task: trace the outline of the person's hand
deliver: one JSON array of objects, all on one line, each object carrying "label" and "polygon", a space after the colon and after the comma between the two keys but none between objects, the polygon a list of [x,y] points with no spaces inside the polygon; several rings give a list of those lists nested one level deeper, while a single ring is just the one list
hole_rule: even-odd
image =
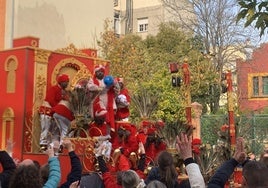
[{"label": "person's hand", "polygon": [[97,143],[98,142],[98,138],[100,137],[96,136],[93,136],[92,139],[94,143]]},{"label": "person's hand", "polygon": [[97,91],[101,92],[102,91],[104,90],[104,87],[99,86],[97,89]]},{"label": "person's hand", "polygon": [[192,158],[192,140],[190,136],[190,139],[188,139],[187,134],[183,133],[181,133],[181,134],[177,136],[177,143],[176,145],[177,149],[180,153],[183,160],[186,160],[188,158]]},{"label": "person's hand", "polygon": [[55,142],[54,140],[50,146],[54,149],[54,154],[57,155],[59,154],[60,146],[60,145],[59,141],[55,140]]},{"label": "person's hand", "polygon": [[53,146],[49,145],[46,151],[46,153],[48,156],[50,158],[55,156],[55,154]]},{"label": "person's hand", "polygon": [[13,158],[13,160],[16,166],[18,166],[21,161],[17,158]]},{"label": "person's hand", "polygon": [[244,149],[244,139],[242,137],[238,137],[236,140],[236,147],[235,152],[233,157],[238,163],[242,163],[246,160],[246,156],[247,156]]},{"label": "person's hand", "polygon": [[76,181],[72,183],[69,187],[70,188],[79,188],[80,186],[79,187],[80,181]]},{"label": "person's hand", "polygon": [[117,164],[121,155],[121,152],[119,148],[118,148],[116,149],[115,149],[113,154],[112,157],[114,159],[113,163],[114,161],[114,165],[118,165]]},{"label": "person's hand", "polygon": [[62,144],[62,146],[68,150],[68,152],[74,151],[73,150],[73,148],[71,140],[67,138],[64,138]]},{"label": "person's hand", "polygon": [[13,150],[13,148],[15,144],[15,142],[14,142],[10,139],[8,139],[7,142],[6,148],[6,152],[11,156],[12,156]]},{"label": "person's hand", "polygon": [[139,142],[139,153],[141,154],[145,154],[145,150],[144,146],[142,142]]},{"label": "person's hand", "polygon": [[97,157],[102,156],[103,151],[104,147],[102,144],[103,143],[98,143],[98,145],[94,150],[95,156]]}]

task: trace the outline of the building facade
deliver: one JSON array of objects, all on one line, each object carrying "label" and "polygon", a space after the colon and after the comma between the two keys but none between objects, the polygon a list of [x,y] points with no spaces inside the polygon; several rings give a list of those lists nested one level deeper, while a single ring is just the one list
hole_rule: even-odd
[{"label": "building facade", "polygon": [[[166,8],[160,0],[114,0],[114,24],[115,32],[119,35],[123,35],[128,33],[132,33],[137,34],[144,38],[149,35],[156,35],[158,32],[159,23],[160,25],[162,22],[175,21],[179,22],[176,17]],[[180,0],[180,6],[183,7],[187,4],[189,6],[190,4],[184,0]],[[187,19],[194,18],[192,15],[186,14],[181,14]]]},{"label": "building facade", "polygon": [[97,1],[93,0],[81,0],[78,2],[71,0],[56,0],[58,1],[50,0],[0,0],[0,50],[5,49],[12,48],[13,39],[28,36],[32,36],[40,38],[40,47],[54,50],[56,49],[65,47],[72,43],[79,48],[96,48],[96,41],[103,29],[105,19],[113,20],[113,1],[101,0]]},{"label": "building facade", "polygon": [[[104,27],[104,23],[105,19],[114,20],[114,29],[118,35],[123,35],[129,33],[134,33],[139,35],[143,38],[149,35],[154,35],[158,33],[158,27],[160,23],[170,21],[175,21],[179,22],[177,17],[172,14],[168,11],[160,0],[117,0],[111,1],[101,0],[97,1],[91,0],[81,0],[78,4],[71,0],[59,0],[55,1],[51,0],[0,0],[0,50],[5,49],[12,48],[13,39],[28,36],[32,36],[40,38],[40,43],[42,48],[55,49],[65,47],[72,43],[79,48],[97,48],[97,42]],[[179,6],[185,7],[187,2],[186,0],[180,0]],[[191,18],[190,14],[183,13],[185,20]]]},{"label": "building facade", "polygon": [[265,108],[267,108],[268,104],[268,68],[267,64],[268,50],[268,43],[264,44],[253,52],[251,59],[243,60],[242,59],[238,60],[236,65],[237,71],[237,85],[238,89],[237,93],[239,109],[243,111],[256,112],[261,112]]}]

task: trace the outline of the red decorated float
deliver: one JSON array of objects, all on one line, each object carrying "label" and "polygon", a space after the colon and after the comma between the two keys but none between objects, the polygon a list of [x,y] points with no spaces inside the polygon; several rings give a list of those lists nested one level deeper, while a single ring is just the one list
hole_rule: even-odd
[{"label": "red decorated float", "polygon": [[[66,48],[53,51],[39,48],[39,38],[33,37],[25,37],[23,38],[14,39],[12,49],[8,49],[0,52],[1,70],[0,68],[1,86],[0,93],[1,103],[0,108],[1,124],[0,122],[1,137],[0,141],[1,149],[5,149],[6,145],[8,139],[12,140],[15,144],[13,152],[13,158],[17,158],[21,160],[28,158],[39,161],[42,165],[47,162],[47,156],[39,152],[40,123],[38,109],[44,99],[46,91],[51,86],[56,84],[56,77],[60,74],[68,74],[70,78],[69,90],[82,80],[92,78],[95,65],[102,65],[106,67],[106,75],[109,68],[109,62],[97,57],[97,51],[94,49],[76,49],[74,45],[70,45]],[[73,138],[76,153],[80,156],[83,166],[84,172],[89,172],[94,170],[93,141],[89,138]],[[64,181],[67,174],[70,170],[70,163],[67,151],[59,156],[62,170],[62,181]]]}]

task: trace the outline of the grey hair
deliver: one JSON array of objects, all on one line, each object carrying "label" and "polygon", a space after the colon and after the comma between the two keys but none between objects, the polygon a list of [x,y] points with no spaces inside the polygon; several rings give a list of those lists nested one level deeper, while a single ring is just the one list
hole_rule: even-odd
[{"label": "grey hair", "polygon": [[132,170],[127,170],[122,173],[122,187],[125,188],[141,188],[145,187],[145,183],[140,178],[136,172]]},{"label": "grey hair", "polygon": [[163,183],[162,182],[157,180],[154,180],[152,181],[148,184],[146,188],[167,188],[167,186]]}]

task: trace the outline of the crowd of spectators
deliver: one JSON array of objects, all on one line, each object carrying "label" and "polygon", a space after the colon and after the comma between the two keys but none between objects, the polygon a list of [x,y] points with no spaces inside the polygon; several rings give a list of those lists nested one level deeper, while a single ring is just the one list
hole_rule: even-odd
[{"label": "crowd of spectators", "polygon": [[[146,151],[142,142],[139,142],[136,155],[134,157],[133,153],[126,156],[124,150],[114,151],[119,156],[118,163],[121,160],[128,163],[128,165],[123,165],[122,168],[115,164],[111,166],[103,152],[104,148],[101,144],[95,153],[96,161],[99,165],[99,171],[92,178],[87,181],[83,180],[82,167],[80,159],[75,152],[70,138],[63,139],[62,145],[68,152],[70,159],[70,163],[71,169],[64,183],[60,184],[61,180],[61,171],[59,159],[57,151],[59,143],[55,143],[54,145],[47,148],[46,152],[48,159],[47,164],[39,164],[36,160],[26,159],[20,162],[15,161],[9,154],[9,151],[4,150],[0,151],[0,161],[3,169],[0,174],[1,188],[14,188],[18,187],[25,188],[36,188],[40,187],[55,188],[59,187],[63,188],[68,187],[75,188],[80,187],[92,187],[93,184],[101,187],[138,188],[149,187],[163,188],[161,187],[174,188],[190,187],[211,188],[224,188],[229,179],[238,165],[241,165],[243,169],[242,174],[242,183],[239,187],[258,188],[263,188],[268,187],[268,181],[267,177],[268,171],[268,166],[267,162],[268,156],[268,152],[266,149],[261,155],[259,161],[255,160],[249,160],[246,153],[243,138],[237,138],[237,142],[235,152],[232,158],[221,165],[210,179],[206,186],[198,164],[194,162],[192,147],[192,139],[186,133],[181,133],[177,138],[176,142],[177,146],[177,151],[183,160],[188,178],[187,182],[178,180],[178,173],[175,167],[172,154],[164,150],[160,152],[155,159],[155,165],[150,170],[148,174],[144,173],[147,166],[146,159]],[[94,184],[97,179],[100,183]]]}]

